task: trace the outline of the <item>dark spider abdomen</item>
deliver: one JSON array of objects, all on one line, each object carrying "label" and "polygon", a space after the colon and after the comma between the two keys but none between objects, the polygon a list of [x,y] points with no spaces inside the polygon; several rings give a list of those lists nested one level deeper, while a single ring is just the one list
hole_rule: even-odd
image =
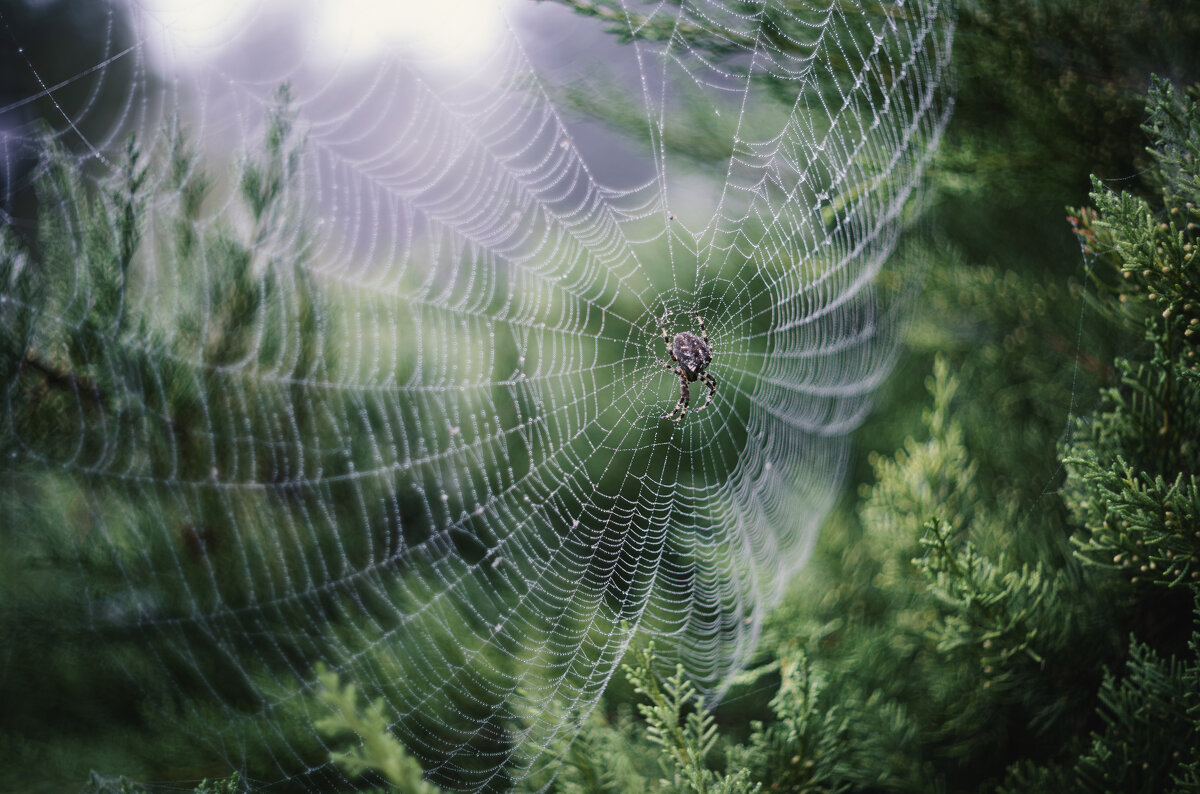
[{"label": "dark spider abdomen", "polygon": [[689,382],[695,382],[712,360],[711,348],[698,336],[690,332],[680,332],[675,335],[672,345],[672,351],[681,366],[684,374]]},{"label": "dark spider abdomen", "polygon": [[706,369],[712,360],[712,352],[703,319],[697,309],[692,311],[700,330],[700,337],[687,331],[676,334],[673,339],[666,328],[670,313],[666,313],[659,322],[659,330],[669,355],[678,367],[656,356],[656,361],[680,378],[680,397],[674,409],[662,418],[680,422],[689,410],[690,400],[689,384],[702,380],[709,389],[704,404],[695,411],[701,411],[708,407],[714,397],[717,385],[716,380]]}]

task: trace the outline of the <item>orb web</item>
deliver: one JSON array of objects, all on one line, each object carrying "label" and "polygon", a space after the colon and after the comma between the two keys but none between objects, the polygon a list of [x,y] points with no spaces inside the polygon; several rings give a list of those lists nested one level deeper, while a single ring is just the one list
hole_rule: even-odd
[{"label": "orb web", "polygon": [[[554,5],[484,4],[434,16],[371,17],[369,8],[341,29],[322,5],[232,4],[198,20],[165,3],[99,5],[100,42],[84,63],[60,64],[21,44],[22,27],[5,19],[6,47],[30,89],[1,107],[7,200],[34,184],[59,246],[53,298],[21,289],[19,233],[6,235],[8,270],[0,311],[26,342],[5,385],[7,465],[81,571],[90,628],[137,675],[160,683],[146,697],[207,751],[268,783],[291,779],[315,790],[341,779],[318,732],[315,665],[321,662],[383,701],[394,731],[435,781],[452,788],[484,789],[543,779],[600,696],[635,634],[648,635],[706,691],[718,692],[754,651],[761,621],[806,558],[842,480],[848,441],[895,354],[895,307],[879,297],[874,280],[894,250],[906,208],[948,118],[949,12],[946,3],[588,2]],[[711,406],[670,422],[681,381],[655,359],[668,357],[659,329],[696,332],[695,312],[705,318],[717,388]],[[140,223],[121,276],[95,257],[94,228],[107,228],[121,251],[120,200],[139,174]],[[64,420],[47,432],[29,394],[51,392]],[[691,384],[694,409],[707,389]]]}]

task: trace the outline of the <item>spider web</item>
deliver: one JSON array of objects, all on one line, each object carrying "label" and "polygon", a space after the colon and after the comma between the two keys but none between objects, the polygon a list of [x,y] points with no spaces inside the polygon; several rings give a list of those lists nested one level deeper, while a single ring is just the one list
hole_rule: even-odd
[{"label": "spider web", "polygon": [[[200,39],[164,5],[102,6],[103,52],[66,70],[22,46],[20,30],[4,21],[11,61],[39,88],[0,107],[10,190],[24,158],[46,144],[28,119],[42,114],[91,186],[116,194],[129,179],[121,154],[132,131],[147,175],[145,216],[118,323],[89,326],[99,288],[82,215],[61,211],[67,298],[40,304],[7,282],[0,309],[25,323],[28,354],[5,386],[9,476],[33,484],[27,505],[80,567],[88,624],[146,689],[165,721],[197,737],[206,751],[270,783],[289,780],[315,790],[341,784],[324,739],[312,730],[318,661],[383,701],[394,731],[438,783],[467,790],[540,783],[595,704],[636,633],[654,637],[661,657],[716,694],[754,651],[762,619],[807,557],[841,483],[848,442],[895,353],[895,318],[873,284],[896,245],[904,210],[946,122],[950,28],[946,3],[587,2],[485,7],[497,26],[466,56],[468,19],[408,19],[337,46],[317,43],[324,15],[270,4],[234,7]],[[712,405],[675,423],[664,419],[680,395],[659,330],[699,332],[692,313],[705,317],[717,387]],[[71,384],[67,425],[51,444],[20,406],[35,372],[32,354],[54,348],[61,369],[91,374]],[[50,182],[43,206],[76,207],[82,195],[45,165],[26,180]],[[246,198],[246,180],[278,185],[278,200],[260,214]],[[98,346],[84,350],[54,341],[86,329]],[[121,403],[98,411],[89,384]],[[265,135],[276,159],[255,160]],[[691,385],[694,409],[707,389]]]}]

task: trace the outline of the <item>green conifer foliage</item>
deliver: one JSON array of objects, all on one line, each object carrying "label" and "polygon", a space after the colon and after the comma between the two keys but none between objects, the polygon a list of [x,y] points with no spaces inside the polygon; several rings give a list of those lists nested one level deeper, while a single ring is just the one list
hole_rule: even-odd
[{"label": "green conifer foliage", "polygon": [[[778,611],[767,628],[768,657],[747,679],[759,687],[778,678],[771,718],[755,724],[746,743],[709,736],[704,757],[725,776],[744,771],[766,791],[880,791],[1127,792],[1196,791],[1200,778],[1200,623],[1198,462],[1200,387],[1195,353],[1200,335],[1200,111],[1196,96],[1157,80],[1148,95],[1146,128],[1160,199],[1152,201],[1095,184],[1095,208],[1071,213],[1099,293],[1091,308],[1142,335],[1128,356],[1111,362],[1079,362],[1115,377],[1060,451],[1066,477],[1057,493],[1012,486],[1032,447],[1020,440],[997,449],[972,449],[967,438],[988,439],[987,427],[966,433],[961,416],[975,420],[997,395],[953,372],[947,357],[939,357],[927,385],[934,403],[924,416],[925,441],[910,440],[893,456],[872,455],[875,484],[862,490],[858,519],[832,522],[794,600]],[[1015,285],[989,294],[997,316],[1029,300],[1031,292]],[[965,373],[1007,349],[1007,343],[966,353]],[[700,702],[677,705],[675,724]],[[988,385],[1014,370],[982,378]]]},{"label": "green conifer foliage", "polygon": [[1098,412],[1084,426],[1067,459],[1071,473],[1066,490],[1068,502],[1085,527],[1076,539],[1082,554],[1092,563],[1125,571],[1131,584],[1196,585],[1200,580],[1200,498],[1195,477],[1200,470],[1200,366],[1195,355],[1200,335],[1200,155],[1200,115],[1194,90],[1189,98],[1161,80],[1149,92],[1147,133],[1155,140],[1150,152],[1156,162],[1162,206],[1155,209],[1144,199],[1095,184],[1096,212],[1077,212],[1078,233],[1107,267],[1120,274],[1112,291],[1125,321],[1141,328],[1144,340],[1140,357],[1116,360],[1120,384],[1104,391]]},{"label": "green conifer foliage", "polygon": [[361,745],[348,750],[331,752],[331,758],[351,776],[357,778],[369,774],[378,776],[397,790],[411,794],[439,794],[442,790],[424,780],[419,762],[407,753],[404,747],[390,732],[382,699],[376,700],[364,706],[360,704],[356,686],[351,683],[342,684],[337,674],[318,665],[318,676],[322,687],[318,697],[329,707],[331,714],[315,722],[315,726],[325,734],[334,737],[350,734],[359,738]]},{"label": "green conifer foliage", "polygon": [[[257,532],[283,524],[298,505],[247,492],[234,499],[218,480],[228,475],[272,481],[271,457],[242,439],[287,410],[299,437],[318,438],[322,432],[301,393],[262,374],[285,367],[297,384],[321,371],[325,329],[337,318],[306,273],[307,246],[284,186],[294,179],[301,140],[293,131],[285,91],[269,123],[267,142],[239,173],[240,198],[229,223],[199,223],[211,182],[180,128],[169,130],[152,163],[133,139],[110,177],[97,182],[64,150],[47,142],[36,184],[41,211],[32,245],[0,228],[0,364],[6,401],[0,424],[0,536],[0,630],[6,645],[0,685],[0,740],[7,749],[0,786],[15,785],[31,772],[48,781],[82,780],[88,768],[164,778],[227,775],[221,754],[189,743],[177,728],[204,729],[214,739],[242,719],[234,715],[253,703],[245,675],[276,681],[298,659],[326,656],[320,637],[283,639],[265,656],[250,646],[205,651],[204,626],[176,620],[198,609],[244,605],[298,568],[286,549],[254,579],[238,574],[238,541],[229,530],[235,514],[258,515]],[[229,406],[232,383],[249,383],[254,409],[241,416]],[[307,728],[291,745],[321,758]],[[156,272],[147,263],[155,254],[176,266]],[[259,660],[238,672],[235,658]],[[282,739],[260,736],[263,746]]]}]

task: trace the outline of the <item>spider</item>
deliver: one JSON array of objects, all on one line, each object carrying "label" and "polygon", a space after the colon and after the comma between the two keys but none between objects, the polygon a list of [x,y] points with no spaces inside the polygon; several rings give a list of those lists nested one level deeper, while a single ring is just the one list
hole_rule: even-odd
[{"label": "spider", "polygon": [[[696,411],[705,409],[712,402],[716,389],[716,379],[706,371],[712,359],[712,353],[704,322],[698,311],[693,311],[701,333],[700,337],[688,331],[679,332],[672,338],[666,328],[666,323],[671,313],[666,313],[660,321],[659,326],[669,356],[679,366],[675,367],[661,358],[655,357],[658,362],[679,376],[681,383],[681,397],[673,410],[661,418],[669,418],[677,422],[681,421],[688,411],[690,396],[688,384],[703,380],[708,387],[707,401]],[[647,346],[652,348],[652,343]]]}]

